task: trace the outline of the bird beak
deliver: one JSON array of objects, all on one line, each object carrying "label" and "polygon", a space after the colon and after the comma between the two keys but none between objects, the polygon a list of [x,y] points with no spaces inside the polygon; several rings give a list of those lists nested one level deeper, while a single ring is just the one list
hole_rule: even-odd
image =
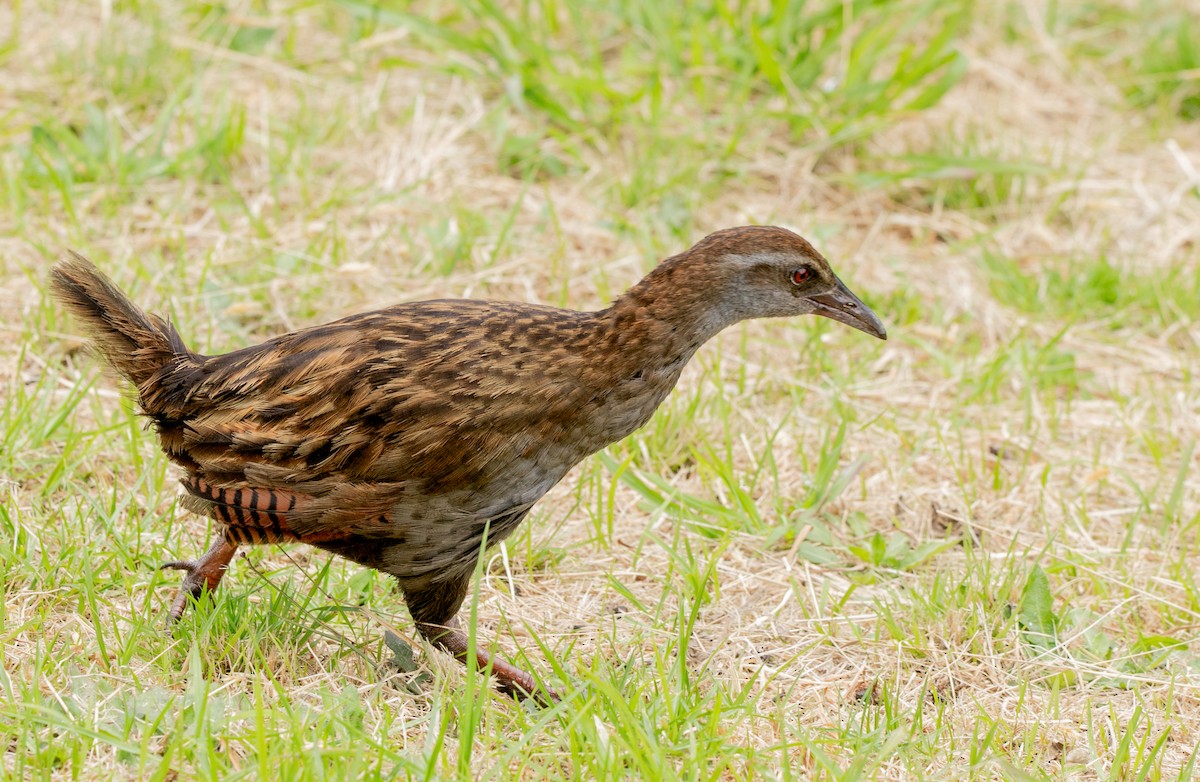
[{"label": "bird beak", "polygon": [[887,340],[887,333],[880,319],[854,294],[838,279],[834,290],[827,293],[808,297],[815,304],[814,313],[845,324],[883,340]]}]

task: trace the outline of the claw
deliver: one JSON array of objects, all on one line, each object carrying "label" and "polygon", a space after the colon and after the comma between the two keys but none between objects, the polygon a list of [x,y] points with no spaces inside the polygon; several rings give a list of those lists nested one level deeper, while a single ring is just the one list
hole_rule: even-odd
[{"label": "claw", "polygon": [[172,569],[185,571],[186,575],[170,608],[170,623],[173,624],[181,619],[187,608],[190,598],[197,599],[206,589],[210,592],[215,591],[223,577],[233,556],[236,552],[237,546],[231,543],[222,535],[217,538],[207,552],[200,559],[172,561],[159,566],[159,570]]},{"label": "claw", "polygon": [[[493,658],[493,665],[492,672],[497,680],[496,689],[501,693],[517,700],[531,700],[539,706],[547,708],[561,702],[561,698],[553,689],[538,686],[530,674],[500,660]],[[503,664],[503,669],[496,666]]]}]

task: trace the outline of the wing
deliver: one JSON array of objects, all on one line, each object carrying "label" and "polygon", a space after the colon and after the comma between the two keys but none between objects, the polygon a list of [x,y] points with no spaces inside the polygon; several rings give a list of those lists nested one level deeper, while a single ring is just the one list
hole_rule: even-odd
[{"label": "wing", "polygon": [[[245,350],[213,357],[159,376],[148,390],[163,448],[193,475],[187,489],[214,519],[275,540],[349,533],[380,535],[380,520],[399,506],[440,505],[434,500],[458,494],[471,497],[474,507],[440,508],[444,513],[504,513],[514,504],[532,504],[529,492],[504,488],[505,474],[536,487],[538,497],[590,449],[558,447],[543,459],[544,444],[569,443],[573,426],[588,413],[589,383],[578,340],[586,333],[578,313],[548,308],[467,301],[447,301],[398,306],[287,335]],[[491,496],[508,490],[513,497]]]}]

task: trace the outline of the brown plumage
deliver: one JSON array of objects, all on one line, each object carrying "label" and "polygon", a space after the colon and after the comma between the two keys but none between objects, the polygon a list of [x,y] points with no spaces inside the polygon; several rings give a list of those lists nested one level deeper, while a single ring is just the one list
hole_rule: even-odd
[{"label": "brown plumage", "polygon": [[[652,416],[697,348],[723,328],[746,318],[816,313],[886,339],[882,323],[836,277],[824,259],[801,236],[777,227],[745,227],[716,232],[683,253],[668,259],[605,310],[580,312],[520,303],[442,300],[402,304],[291,333],[230,353],[208,357],[189,351],[171,324],[138,308],[86,260],[74,254],[56,264],[50,276],[54,293],[86,327],[103,357],[134,386],[140,407],[153,423],[167,456],[185,470],[186,507],[219,521],[222,531],[207,554],[195,561],[167,564],[189,572],[171,613],[175,619],[204,587],[215,589],[238,545],[293,541],[308,543],[396,576],[420,633],[461,659],[468,643],[455,618],[484,542],[491,545],[510,534],[540,498],[580,460],[636,430]],[[534,677],[496,659],[492,669],[507,690],[536,692]]]}]

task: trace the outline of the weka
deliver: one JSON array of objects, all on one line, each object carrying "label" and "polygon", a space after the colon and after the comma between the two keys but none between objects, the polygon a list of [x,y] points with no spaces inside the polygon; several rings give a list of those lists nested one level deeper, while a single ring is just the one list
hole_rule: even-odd
[{"label": "weka", "polygon": [[[818,314],[886,340],[881,320],[839,281],[824,258],[803,238],[783,228],[756,226],[719,230],[683,253],[667,259],[605,310],[580,312],[530,304],[465,300],[437,300],[402,304],[297,331],[230,353],[208,357],[188,350],[172,323],[138,308],[88,261],[74,253],[53,267],[52,291],[86,327],[103,357],[135,387],[140,408],[153,423],[166,455],[184,470],[185,506],[218,522],[217,538],[202,558],[163,565],[187,572],[170,614],[178,620],[193,597],[217,587],[239,545],[300,541],[395,576],[419,632],[436,646],[465,661],[468,639],[456,618],[482,548],[509,536],[538,500],[580,460],[642,427],[664,399],[697,349],[725,327],[748,318]],[[490,665],[503,690],[544,696],[532,675],[479,651],[478,667]]]}]

